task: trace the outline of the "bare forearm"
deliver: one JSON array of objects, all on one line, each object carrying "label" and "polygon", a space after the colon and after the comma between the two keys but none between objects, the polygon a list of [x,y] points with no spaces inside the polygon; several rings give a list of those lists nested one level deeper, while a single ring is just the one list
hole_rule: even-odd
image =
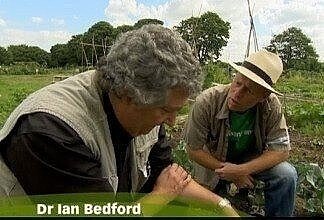
[{"label": "bare forearm", "polygon": [[168,194],[162,194],[158,192],[154,191],[151,192],[143,197],[138,201],[142,206],[142,212],[144,216],[152,216],[159,212],[161,209],[176,197],[176,195]]},{"label": "bare forearm", "polygon": [[222,162],[213,157],[212,155],[202,150],[190,150],[189,146],[187,149],[190,158],[199,164],[205,167],[213,170],[221,167],[222,166]]},{"label": "bare forearm", "polygon": [[[200,201],[208,203],[215,205],[215,207],[219,206],[219,203],[222,199],[223,198],[205,188],[193,180],[192,179],[184,189],[181,195],[182,196],[186,198],[191,198],[197,201]],[[233,216],[238,216],[238,215],[235,210],[231,207],[224,207],[223,210],[226,215]]]},{"label": "bare forearm", "polygon": [[[142,198],[137,202],[140,202],[143,206],[143,214],[146,216],[151,216],[157,213],[162,207],[166,205],[171,201],[178,195],[174,194],[169,194],[162,191],[162,192],[158,190],[153,190],[153,191]],[[191,180],[185,187],[181,193],[179,194],[184,198],[186,198],[191,200],[193,199],[196,201],[201,201],[212,204],[216,206],[217,206],[222,198],[216,194],[215,194],[203,187],[193,180]]]},{"label": "bare forearm", "polygon": [[284,161],[288,158],[289,154],[289,151],[265,151],[263,154],[256,158],[246,163],[240,165],[242,169],[242,173],[247,174],[245,175],[255,174],[267,169],[268,169]]},{"label": "bare forearm", "polygon": [[200,200],[212,203],[216,205],[218,204],[221,199],[221,197],[205,188],[197,183],[196,181],[192,180],[191,180],[185,188],[181,194],[181,196],[187,197],[194,198],[197,200]]}]

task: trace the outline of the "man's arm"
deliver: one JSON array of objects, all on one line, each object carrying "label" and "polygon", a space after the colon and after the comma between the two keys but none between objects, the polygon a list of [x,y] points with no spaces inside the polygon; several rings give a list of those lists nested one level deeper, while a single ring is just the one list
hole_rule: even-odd
[{"label": "man's arm", "polygon": [[276,165],[288,159],[289,155],[289,151],[287,150],[283,151],[279,151],[270,150],[263,152],[260,156],[252,160],[241,165],[243,172],[247,175],[251,174],[255,174],[275,166]]},{"label": "man's arm", "polygon": [[[223,198],[212,192],[203,187],[193,180],[192,179],[184,189],[181,195],[187,198],[191,198],[200,201],[213,204],[215,207],[219,207],[219,204]],[[230,206],[223,208],[224,213],[229,216],[239,216],[235,210]]]},{"label": "man's arm", "polygon": [[[215,194],[203,187],[193,180],[191,178],[182,167],[176,164],[172,164],[172,166],[169,166],[163,170],[161,174],[158,178],[152,192],[144,197],[139,201],[143,206],[143,212],[145,216],[150,216],[156,213],[165,205],[174,199],[177,195],[181,195],[185,198],[192,199],[212,204],[216,207],[219,207],[219,204],[223,199],[219,196]],[[229,216],[239,216],[231,206],[227,206],[222,208],[225,214]],[[154,204],[154,206],[151,205]]]},{"label": "man's arm", "polygon": [[285,161],[289,156],[289,150],[279,150],[277,151],[273,150],[269,150],[262,152],[264,153],[252,160],[242,164],[236,164],[225,162],[225,163],[218,160],[208,153],[202,150],[192,150],[188,147],[186,148],[190,158],[199,164],[205,167],[213,170],[223,179],[234,182],[239,187],[253,187],[253,183],[251,181],[251,175],[256,174],[262,171],[273,167],[281,162]]},{"label": "man's arm", "polygon": [[218,169],[215,169],[215,172],[219,174],[221,178],[229,180],[234,180],[238,178],[240,178],[244,176],[256,174],[262,171],[270,168],[284,161],[288,158],[289,152],[290,151],[279,151],[270,150],[266,151],[258,157],[249,161],[245,163],[241,164],[224,163],[223,167]]},{"label": "man's arm", "polygon": [[194,150],[189,147],[191,146],[187,146],[187,148],[186,148],[190,159],[207,168],[214,170],[223,166],[223,162],[220,161],[215,158],[210,154],[201,149],[203,148],[202,147],[198,148],[194,148],[199,150]]}]

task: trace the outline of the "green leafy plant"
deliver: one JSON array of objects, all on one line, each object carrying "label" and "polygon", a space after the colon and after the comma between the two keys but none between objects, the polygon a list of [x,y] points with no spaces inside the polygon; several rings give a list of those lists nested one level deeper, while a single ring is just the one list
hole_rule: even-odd
[{"label": "green leafy plant", "polygon": [[193,166],[191,160],[190,161],[188,155],[186,151],[185,144],[184,140],[180,140],[179,144],[174,148],[172,152],[172,156],[175,162],[179,164],[185,168],[188,172],[191,172],[193,170]]},{"label": "green leafy plant", "polygon": [[296,166],[299,174],[299,182],[297,191],[299,196],[305,200],[306,204],[305,209],[309,212],[315,215],[321,214],[322,216],[324,213],[324,168],[321,168],[318,164],[314,163],[301,163]]},{"label": "green leafy plant", "polygon": [[203,89],[205,89],[211,87],[215,84],[226,84],[230,82],[231,82],[231,76],[228,70],[228,68],[222,66],[225,66],[220,63],[216,64],[215,63],[211,63],[204,66],[203,69],[205,76],[203,84]]}]

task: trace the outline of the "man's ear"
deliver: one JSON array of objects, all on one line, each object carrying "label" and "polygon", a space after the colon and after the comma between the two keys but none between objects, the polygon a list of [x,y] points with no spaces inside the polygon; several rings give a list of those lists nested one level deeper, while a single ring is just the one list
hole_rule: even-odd
[{"label": "man's ear", "polygon": [[121,102],[126,105],[129,105],[134,104],[133,99],[130,97],[125,95],[121,97]]}]

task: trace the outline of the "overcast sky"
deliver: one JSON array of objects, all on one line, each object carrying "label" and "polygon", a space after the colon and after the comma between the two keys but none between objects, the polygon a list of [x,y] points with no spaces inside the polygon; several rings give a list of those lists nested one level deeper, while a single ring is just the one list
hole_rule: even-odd
[{"label": "overcast sky", "polygon": [[[132,25],[138,20],[144,18],[156,18],[162,20],[168,28],[179,24],[179,22],[192,16],[198,16],[207,11],[217,12],[223,20],[230,22],[231,26],[229,44],[222,52],[222,60],[241,61],[244,57],[247,43],[249,28],[249,20],[246,0],[155,0],[151,1],[147,0],[64,0],[0,0],[0,45],[5,47],[12,44],[25,44],[38,46],[48,51],[54,45],[58,43],[66,43],[73,35],[83,33],[96,22],[103,20],[107,21],[115,27],[122,24],[128,24]],[[250,0],[253,10],[254,20],[260,47],[267,46],[273,34],[278,34],[289,27],[294,26],[298,27],[311,38],[321,61],[324,61],[324,0]]]}]

